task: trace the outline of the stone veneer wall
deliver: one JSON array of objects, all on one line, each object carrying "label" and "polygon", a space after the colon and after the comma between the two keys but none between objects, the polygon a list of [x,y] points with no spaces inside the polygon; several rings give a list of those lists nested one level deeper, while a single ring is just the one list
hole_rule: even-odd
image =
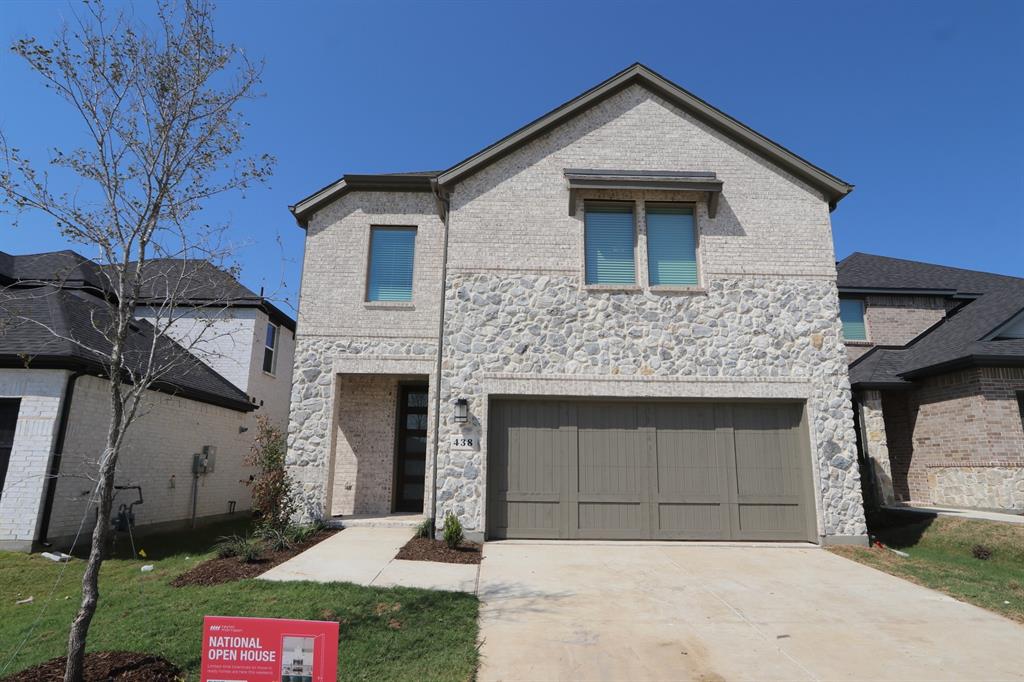
[{"label": "stone veneer wall", "polygon": [[951,506],[1020,511],[1024,510],[1024,460],[1016,462],[1005,462],[1003,466],[996,464],[963,465],[955,466],[934,466],[927,469],[932,502]]},{"label": "stone veneer wall", "polygon": [[[837,296],[834,282],[813,279],[717,278],[709,283],[707,293],[689,296],[581,291],[578,278],[537,275],[504,276],[479,274],[452,276],[447,292],[441,385],[442,396],[441,443],[455,433],[446,396],[468,397],[478,427],[485,397],[480,377],[494,373],[531,377],[556,376],[571,385],[577,375],[581,395],[588,395],[587,377],[643,376],[678,380],[675,396],[688,398],[691,378],[721,377],[775,379],[804,378],[813,389],[809,402],[812,438],[819,459],[816,485],[823,505],[823,532],[827,535],[862,535],[867,531],[862,510],[849,386],[837,314]],[[469,531],[482,531],[485,488],[486,441],[479,452],[451,452],[443,447],[439,455],[439,516],[450,509]]]},{"label": "stone veneer wall", "polygon": [[883,408],[882,396],[879,391],[867,390],[860,397],[860,420],[862,427],[862,441],[866,456],[872,467],[873,481],[878,502],[889,505],[895,501],[890,457]]}]

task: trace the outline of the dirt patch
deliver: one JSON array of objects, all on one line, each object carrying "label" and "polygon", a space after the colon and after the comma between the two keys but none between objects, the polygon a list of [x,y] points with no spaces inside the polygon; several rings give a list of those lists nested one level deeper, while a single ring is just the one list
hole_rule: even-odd
[{"label": "dirt patch", "polygon": [[256,577],[335,534],[340,529],[324,529],[305,542],[293,546],[283,551],[264,550],[255,562],[244,562],[235,557],[210,559],[177,576],[170,584],[173,588],[197,585],[210,586]]},{"label": "dirt patch", "polygon": [[472,542],[464,542],[454,549],[450,549],[443,541],[416,537],[408,541],[399,551],[395,558],[404,560],[423,561],[463,564],[479,564],[482,557],[480,545]]},{"label": "dirt patch", "polygon": [[[180,669],[162,657],[137,652],[117,651],[89,652],[85,657],[84,679],[88,682],[105,682],[109,680],[115,680],[119,682],[173,682],[183,679],[183,674]],[[63,680],[66,657],[60,657],[48,661],[5,678],[3,682],[46,682]]]}]

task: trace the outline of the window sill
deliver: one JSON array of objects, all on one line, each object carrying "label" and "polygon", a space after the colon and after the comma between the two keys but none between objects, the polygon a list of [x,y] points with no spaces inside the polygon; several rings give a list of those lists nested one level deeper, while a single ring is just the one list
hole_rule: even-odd
[{"label": "window sill", "polygon": [[676,295],[703,295],[707,294],[707,289],[700,286],[686,286],[664,285],[650,286],[650,291],[655,294]]},{"label": "window sill", "polygon": [[643,287],[633,284],[583,284],[583,290],[596,293],[643,293]]},{"label": "window sill", "polygon": [[269,372],[265,370],[262,370],[262,373],[267,376],[272,378],[276,378],[276,374],[272,372]]},{"label": "window sill", "polygon": [[843,344],[850,346],[858,346],[862,347],[867,346],[872,346],[875,344],[869,340],[847,340],[843,339]]},{"label": "window sill", "polygon": [[411,302],[397,301],[392,302],[382,301],[366,301],[364,304],[364,308],[370,310],[376,309],[397,310],[415,310],[415,304]]}]

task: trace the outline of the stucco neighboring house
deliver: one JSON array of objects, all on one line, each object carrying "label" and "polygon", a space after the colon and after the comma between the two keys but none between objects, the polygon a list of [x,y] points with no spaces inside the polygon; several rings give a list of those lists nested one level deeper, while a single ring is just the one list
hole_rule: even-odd
[{"label": "stucco neighboring house", "polygon": [[841,337],[830,212],[853,187],[782,147],[638,63],[445,171],[386,175],[347,175],[291,207],[306,235],[288,457],[308,515],[388,514],[408,510],[436,518],[456,514],[472,538],[662,538],[866,542],[846,354]]},{"label": "stucco neighboring house", "polygon": [[845,340],[851,360],[850,373],[861,430],[861,454],[879,503],[899,502],[1024,511],[1024,279],[855,252],[837,265]]},{"label": "stucco neighboring house", "polygon": [[[65,546],[78,534],[87,539],[96,516],[90,497],[109,421],[109,384],[98,359],[71,338],[93,349],[107,347],[95,327],[109,314],[104,277],[95,263],[72,251],[17,256],[0,252],[0,548],[26,550],[42,545]],[[251,507],[246,483],[252,470],[243,464],[255,432],[255,416],[266,412],[279,422],[286,413],[293,357],[292,334],[294,322],[211,264],[188,260],[187,296],[176,299],[181,306],[204,307],[220,352],[201,349],[193,355],[173,339],[186,343],[198,327],[182,322],[181,331],[157,344],[160,352],[183,358],[167,376],[147,394],[143,414],[130,430],[117,469],[117,485],[140,486],[144,502],[133,508],[137,533],[189,524],[193,515],[203,523]],[[141,314],[131,340],[131,353],[140,355],[151,346],[153,328]],[[138,498],[139,491],[127,488],[117,492],[114,511]],[[209,464],[193,481],[193,460],[196,454],[206,454]],[[273,324],[280,336],[271,349],[267,347],[266,324]],[[259,377],[266,362],[275,374]],[[164,262],[169,271],[184,261]],[[159,290],[146,303],[156,307]],[[224,302],[213,309],[210,300]]]}]

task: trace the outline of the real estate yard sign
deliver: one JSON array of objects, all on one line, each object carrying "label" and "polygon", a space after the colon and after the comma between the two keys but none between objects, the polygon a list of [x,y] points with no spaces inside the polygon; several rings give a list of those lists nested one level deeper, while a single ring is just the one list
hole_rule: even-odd
[{"label": "real estate yard sign", "polygon": [[332,682],[336,679],[339,624],[335,622],[258,618],[208,616],[204,618],[201,682]]}]

